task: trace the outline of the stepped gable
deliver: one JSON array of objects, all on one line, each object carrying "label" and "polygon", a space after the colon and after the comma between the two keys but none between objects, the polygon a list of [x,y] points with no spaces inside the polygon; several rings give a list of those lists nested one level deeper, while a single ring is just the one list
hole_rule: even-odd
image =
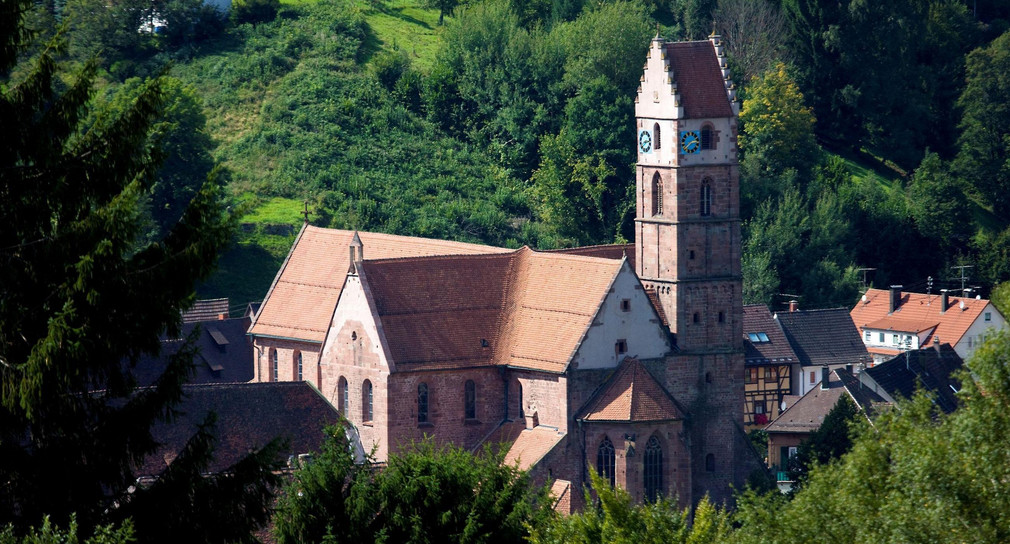
[{"label": "stepped gable", "polygon": [[679,409],[674,400],[637,359],[626,358],[602,388],[587,404],[578,419],[593,422],[634,422],[663,421],[683,418],[683,412]]},{"label": "stepped gable", "polygon": [[216,430],[217,441],[212,462],[205,471],[212,473],[222,472],[253,450],[261,448],[275,438],[288,439],[288,449],[282,455],[318,452],[323,442],[323,426],[337,424],[341,418],[338,413],[315,388],[305,382],[273,382],[263,383],[188,385],[183,387],[184,395],[178,409],[178,416],[170,423],[160,423],[152,427],[152,438],[161,445],[155,453],[147,457],[137,471],[139,476],[154,476],[161,473],[179,454],[210,411],[217,415]]},{"label": "stepped gable", "polygon": [[[930,345],[934,337],[938,337],[941,342],[956,345],[979,317],[990,301],[983,299],[950,296],[947,309],[942,309],[942,296],[917,293],[902,292],[900,302],[894,312],[890,312],[890,290],[868,289],[865,295],[865,301],[857,302],[850,312],[851,320],[857,328],[863,329],[867,328],[908,332],[919,332],[926,331],[930,325],[935,325],[933,332],[921,341],[919,345]],[[964,303],[964,310],[959,306]]]},{"label": "stepped gable", "polygon": [[554,253],[540,253],[524,247],[506,255],[464,255],[364,261],[359,268],[373,298],[394,363],[403,370],[459,368],[494,364],[562,373],[589,328],[623,261]]},{"label": "stepped gable", "polygon": [[869,359],[869,354],[845,308],[816,310],[800,310],[792,312],[780,312],[775,315],[800,363],[805,366],[854,364]]},{"label": "stepped gable", "polygon": [[[350,263],[349,247],[356,231],[321,228],[306,225],[299,234],[288,256],[279,271],[249,331],[252,335],[284,338],[321,343],[325,337],[329,323],[342,289]],[[503,248],[458,242],[366,232],[359,232],[359,236],[364,248],[364,258],[371,259],[440,255],[503,253],[512,251]]]},{"label": "stepped gable", "polygon": [[726,81],[716,53],[715,45],[709,40],[704,41],[676,42],[665,44],[667,57],[669,61],[672,75],[680,98],[680,104],[684,109],[684,117],[691,119],[720,118],[735,117],[727,92]]}]

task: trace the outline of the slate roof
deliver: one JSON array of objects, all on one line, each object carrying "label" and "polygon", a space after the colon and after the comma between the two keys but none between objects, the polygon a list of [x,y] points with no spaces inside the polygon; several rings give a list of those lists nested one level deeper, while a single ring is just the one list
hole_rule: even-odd
[{"label": "slate roof", "polygon": [[[921,345],[930,346],[934,337],[938,337],[941,342],[956,345],[982,313],[988,304],[989,300],[950,296],[947,310],[941,314],[941,296],[916,293],[902,292],[899,305],[893,313],[889,313],[890,307],[890,290],[870,289],[865,294],[864,301],[857,302],[850,312],[851,319],[857,328],[862,329],[870,328],[915,333],[925,331],[935,325],[931,334],[922,341]],[[958,306],[963,302],[965,306],[963,310]]]},{"label": "slate roof", "polygon": [[911,398],[919,387],[931,392],[937,406],[947,413],[952,412],[959,405],[955,391],[960,389],[962,385],[951,375],[963,366],[963,362],[950,344],[943,344],[937,349],[933,347],[910,351],[885,362],[866,369],[867,374],[892,397]]},{"label": "slate roof", "polygon": [[[744,305],[743,310],[743,324],[745,355],[745,364],[754,365],[777,363],[799,363],[797,356],[790,345],[778,321],[774,319],[768,307],[762,303],[755,305]],[[764,333],[769,338],[767,342],[754,342],[749,338],[750,333]]]},{"label": "slate roof", "polygon": [[[345,280],[350,263],[349,249],[354,231],[321,228],[306,225],[299,234],[288,256],[279,271],[249,331],[250,334],[293,339],[319,343],[323,340]],[[367,232],[359,232],[364,249],[364,259],[377,259],[415,256],[501,253],[512,251],[503,248],[458,242]]]},{"label": "slate roof", "polygon": [[854,376],[843,367],[830,372],[827,389],[822,388],[819,384],[791,405],[764,429],[769,432],[798,433],[811,433],[820,426],[824,418],[835,405],[842,394],[847,394],[864,412],[875,403],[885,403],[885,399],[865,388],[860,390]]},{"label": "slate roof", "polygon": [[517,464],[521,470],[528,470],[538,462],[558,444],[565,435],[554,428],[541,426],[522,430],[511,445],[504,459],[504,464],[511,465]]},{"label": "slate roof", "polygon": [[855,364],[869,359],[869,354],[861,339],[859,332],[853,324],[847,309],[843,308],[816,310],[804,310],[776,313],[775,318],[780,324],[790,345],[803,366],[836,365]]},{"label": "slate roof", "polygon": [[557,372],[564,372],[625,261],[547,252],[536,252],[525,247],[507,254],[491,255],[466,255],[363,261],[358,268],[370,291],[394,362],[400,370],[446,368],[464,366],[499,365]]},{"label": "slate roof", "polygon": [[665,44],[673,75],[686,117],[694,119],[734,117],[733,111],[727,94],[725,83],[714,46],[709,40],[702,41],[676,42]]},{"label": "slate roof", "polygon": [[221,314],[228,316],[229,312],[229,298],[220,298],[216,299],[210,299],[196,300],[191,308],[182,314],[182,323],[190,323],[202,321],[213,321],[218,319]]},{"label": "slate roof", "polygon": [[632,422],[659,421],[683,418],[682,412],[677,406],[674,400],[639,361],[627,357],[600,390],[586,405],[578,418],[585,421]]},{"label": "slate roof", "polygon": [[158,356],[145,356],[139,360],[133,371],[139,386],[151,386],[164,371],[170,357],[182,347],[184,339],[196,328],[200,329],[195,345],[199,352],[193,359],[195,367],[194,375],[188,383],[225,383],[246,382],[253,379],[254,349],[246,333],[251,319],[247,317],[182,324],[180,338],[162,339],[162,353]]},{"label": "slate roof", "polygon": [[272,382],[266,383],[190,385],[184,387],[184,398],[179,408],[180,415],[171,423],[159,423],[152,428],[152,435],[161,446],[155,453],[147,458],[137,472],[138,476],[153,476],[161,473],[179,453],[210,411],[217,413],[216,433],[217,441],[214,451],[214,460],[208,468],[209,473],[224,471],[252,450],[261,448],[276,436],[289,439],[289,449],[281,455],[293,455],[318,451],[322,443],[324,426],[338,423],[339,414],[316,389],[305,382]]}]

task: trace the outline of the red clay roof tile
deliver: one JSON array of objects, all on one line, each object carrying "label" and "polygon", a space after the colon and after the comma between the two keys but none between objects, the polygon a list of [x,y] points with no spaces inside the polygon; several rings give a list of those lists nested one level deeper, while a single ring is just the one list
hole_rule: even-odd
[{"label": "red clay roof tile", "polygon": [[734,116],[726,89],[725,82],[713,44],[709,41],[700,41],[667,43],[666,48],[672,71],[673,77],[677,84],[685,116],[692,119],[723,118]]},{"label": "red clay roof tile", "polygon": [[[865,294],[865,301],[857,302],[850,312],[850,317],[857,328],[889,329],[909,333],[926,331],[931,325],[936,324],[932,334],[923,341],[922,345],[930,345],[933,337],[939,337],[941,342],[956,345],[988,304],[989,300],[949,296],[949,307],[941,314],[941,296],[916,293],[902,293],[900,304],[893,313],[889,313],[890,305],[890,290],[870,289]],[[964,310],[960,308],[960,303],[964,303]]]},{"label": "red clay roof tile", "polygon": [[682,414],[671,397],[640,362],[634,359],[626,358],[600,391],[587,405],[579,419],[590,421],[624,421],[631,422],[658,421],[683,418]]}]

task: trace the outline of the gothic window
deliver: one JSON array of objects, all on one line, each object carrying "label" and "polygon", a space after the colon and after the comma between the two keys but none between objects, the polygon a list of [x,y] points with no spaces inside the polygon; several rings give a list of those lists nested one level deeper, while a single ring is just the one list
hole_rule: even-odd
[{"label": "gothic window", "polygon": [[700,216],[707,216],[711,215],[712,199],[712,190],[711,183],[709,178],[705,178],[702,183],[701,189],[700,206]]},{"label": "gothic window", "polygon": [[644,480],[645,496],[647,501],[654,501],[663,496],[663,468],[662,449],[657,436],[652,436],[649,440],[646,447],[644,458]]},{"label": "gothic window", "polygon": [[338,380],[338,409],[345,418],[349,416],[348,381],[341,375]]},{"label": "gothic window", "polygon": [[464,403],[465,419],[476,419],[476,388],[473,380],[466,380],[464,388]]},{"label": "gothic window", "polygon": [[271,348],[270,352],[271,370],[271,381],[275,382],[279,381],[279,362],[278,353],[276,349]]},{"label": "gothic window", "polygon": [[417,417],[418,423],[428,423],[429,393],[427,383],[422,383],[418,386],[417,405]]},{"label": "gothic window", "polygon": [[613,445],[609,438],[605,437],[599,446],[597,453],[597,472],[602,478],[610,483],[612,488],[615,484],[615,450]]},{"label": "gothic window", "polygon": [[524,410],[523,397],[523,391],[521,383],[517,382],[516,381],[517,387],[518,411],[518,418],[525,418]]},{"label": "gothic window", "polygon": [[710,150],[715,149],[715,144],[713,131],[713,127],[710,125],[704,125],[701,130],[701,150]]},{"label": "gothic window", "polygon": [[370,380],[366,379],[362,386],[362,419],[367,422],[373,420],[373,388]]},{"label": "gothic window", "polygon": [[657,171],[653,176],[652,187],[653,215],[662,215],[663,211],[663,183],[660,175]]},{"label": "gothic window", "polygon": [[296,373],[297,381],[303,381],[303,362],[302,353],[299,351],[295,351]]},{"label": "gothic window", "polygon": [[657,150],[661,148],[660,127],[659,123],[655,123],[653,129],[653,147]]}]

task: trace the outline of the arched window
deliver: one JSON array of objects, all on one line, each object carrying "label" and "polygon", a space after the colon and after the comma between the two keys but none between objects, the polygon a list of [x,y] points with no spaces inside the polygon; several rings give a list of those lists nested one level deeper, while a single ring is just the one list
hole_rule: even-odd
[{"label": "arched window", "polygon": [[295,365],[296,365],[295,374],[297,377],[297,381],[303,381],[303,362],[302,353],[296,350],[294,353]]},{"label": "arched window", "polygon": [[713,127],[710,125],[704,125],[701,130],[701,150],[710,150],[715,149],[715,144]]},{"label": "arched window", "polygon": [[652,185],[652,203],[653,215],[662,215],[663,211],[663,183],[660,175],[657,171],[653,176]]},{"label": "arched window", "polygon": [[655,123],[653,129],[653,148],[658,150],[661,146],[660,129],[660,125],[657,123]]},{"label": "arched window", "polygon": [[714,454],[710,453],[706,455],[705,462],[707,472],[715,472],[715,459]]},{"label": "arched window", "polygon": [[370,380],[366,379],[363,383],[362,388],[362,415],[363,421],[368,422],[373,420],[373,388]]},{"label": "arched window", "polygon": [[649,440],[645,449],[644,462],[644,479],[645,497],[647,501],[654,501],[663,496],[663,468],[662,449],[657,436],[652,436]]},{"label": "arched window", "polygon": [[615,484],[615,450],[613,445],[609,438],[605,437],[598,448],[597,455],[597,472],[601,477],[610,483],[612,488]]},{"label": "arched window", "polygon": [[464,388],[464,403],[465,419],[476,419],[476,388],[473,380],[466,380]]},{"label": "arched window", "polygon": [[346,379],[341,375],[338,380],[338,409],[345,418],[349,416],[349,406],[348,383]]},{"label": "arched window", "polygon": [[274,382],[279,381],[279,360],[278,353],[276,349],[271,348],[270,353],[271,369],[270,380]]},{"label": "arched window", "polygon": [[705,178],[702,183],[701,187],[700,208],[700,215],[705,216],[711,215],[712,199],[712,190],[710,180],[709,178]]},{"label": "arched window", "polygon": [[525,418],[524,410],[523,397],[523,391],[521,383],[517,382],[517,388],[518,410],[518,418]]},{"label": "arched window", "polygon": [[418,385],[417,408],[417,417],[418,423],[428,423],[428,415],[429,393],[427,383],[422,383]]}]

